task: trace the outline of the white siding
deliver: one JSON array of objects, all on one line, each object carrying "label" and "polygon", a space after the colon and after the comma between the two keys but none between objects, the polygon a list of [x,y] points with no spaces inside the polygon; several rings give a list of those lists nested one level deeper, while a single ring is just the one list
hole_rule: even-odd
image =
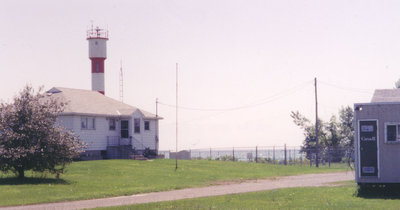
[{"label": "white siding", "polygon": [[[87,150],[106,150],[107,146],[107,136],[120,136],[120,126],[121,120],[118,120],[116,122],[116,130],[109,130],[108,118],[104,117],[95,117],[95,129],[81,129],[81,117],[92,117],[90,116],[59,116],[56,121],[68,129],[73,130],[79,137],[83,141],[88,144]],[[144,123],[143,115],[138,111],[136,111],[131,118],[126,118],[122,120],[129,120],[129,136],[133,137],[132,143],[133,143],[132,147],[141,150],[147,147],[153,150],[156,149],[157,120],[145,120],[150,122],[150,130],[145,130]],[[140,133],[134,133],[134,119],[140,119]]]},{"label": "white siding", "polygon": [[145,147],[150,147],[150,149],[154,150],[156,146],[155,143],[156,132],[155,131],[156,126],[155,120],[145,120],[150,122],[150,130],[144,130],[144,119],[141,123],[142,127],[143,125],[143,130],[142,134],[144,142],[145,145],[149,145]]},{"label": "white siding", "polygon": [[[106,150],[107,144],[107,136],[119,136],[119,122],[118,120],[116,130],[109,130],[109,126],[108,121],[105,117],[95,117],[95,129],[88,130],[84,129],[81,129],[81,118],[87,116],[60,116],[59,119],[61,119],[60,122],[68,122],[65,127],[70,128],[78,135],[81,140],[88,144],[87,150]],[[69,120],[63,120],[67,118]]]},{"label": "white siding", "polygon": [[[138,111],[137,111],[133,113],[132,118],[132,126],[131,124],[132,131],[131,129],[133,138],[137,140],[140,143],[135,145],[135,140],[133,143],[133,147],[135,147],[139,149],[143,149],[147,147],[148,147],[153,150],[156,149],[155,139],[156,133],[156,121],[154,120],[147,120],[145,121],[150,121],[150,130],[145,130],[144,127],[144,122],[143,115]],[[134,124],[133,126],[134,119],[140,119],[140,133],[134,133]]]},{"label": "white siding", "polygon": [[59,116],[58,118],[57,116],[57,120],[56,122],[60,125],[64,127],[69,130],[73,130],[73,116]]}]

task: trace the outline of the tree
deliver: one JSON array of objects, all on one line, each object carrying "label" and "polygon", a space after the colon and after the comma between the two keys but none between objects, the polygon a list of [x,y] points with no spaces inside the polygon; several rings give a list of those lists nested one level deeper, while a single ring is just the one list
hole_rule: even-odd
[{"label": "tree", "polygon": [[330,120],[327,124],[326,129],[327,135],[325,148],[324,152],[325,152],[324,156],[326,160],[334,162],[340,162],[342,159],[344,152],[341,144],[342,138],[340,134],[340,128],[335,115],[331,116]]},{"label": "tree", "polygon": [[395,84],[395,88],[398,89],[400,88],[400,79],[396,81]]},{"label": "tree", "polygon": [[339,127],[341,138],[342,138],[341,143],[346,150],[346,155],[347,161],[349,166],[351,166],[351,159],[353,159],[354,151],[354,122],[353,124],[354,118],[354,113],[353,109],[349,106],[345,107],[342,107],[339,111],[339,120],[340,122]]},{"label": "tree", "polygon": [[[349,161],[353,152],[354,140],[353,109],[348,106],[346,107],[342,107],[339,111],[339,122],[334,114],[330,119],[329,122],[324,122],[320,119],[318,119],[319,128],[319,150],[322,159],[336,162],[341,161],[344,156],[347,155]],[[301,150],[306,153],[306,158],[311,160],[313,152],[315,154],[315,144],[316,140],[315,129],[315,124],[298,112],[299,111],[293,112],[292,110],[291,115],[294,123],[302,129],[305,138]]]},{"label": "tree", "polygon": [[353,109],[349,106],[345,106],[347,107],[342,107],[339,111],[339,122],[340,120],[339,128],[343,146],[350,148],[354,148],[354,126],[353,122],[354,118],[354,113]]},{"label": "tree", "polygon": [[[298,126],[303,130],[303,134],[305,138],[301,147],[301,151],[306,153],[306,158],[310,160],[312,159],[313,154],[317,153],[316,152],[316,139],[315,124],[313,123],[307,118],[301,114],[297,110],[296,112],[292,111],[291,114],[294,123]],[[321,119],[318,119],[319,139],[319,148],[325,144],[320,144],[325,141],[326,135],[324,128],[324,124]]]},{"label": "tree", "polygon": [[57,115],[62,112],[66,104],[57,101],[46,96],[40,88],[36,94],[33,88],[27,85],[14,99],[12,103],[0,103],[0,170],[5,172],[12,171],[20,178],[24,178],[24,171],[31,170],[38,172],[49,172],[57,175],[57,179],[62,172],[63,174],[66,164],[71,162],[74,157],[78,156],[84,147],[84,145],[72,131],[66,130],[61,126],[56,124]]}]

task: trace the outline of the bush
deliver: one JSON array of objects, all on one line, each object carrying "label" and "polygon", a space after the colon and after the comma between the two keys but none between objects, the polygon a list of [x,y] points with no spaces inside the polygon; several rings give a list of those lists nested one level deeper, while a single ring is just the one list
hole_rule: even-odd
[{"label": "bush", "polygon": [[144,152],[143,155],[144,157],[149,158],[155,158],[157,155],[155,151],[150,149],[149,147],[146,147]]},{"label": "bush", "polygon": [[228,161],[233,161],[233,156],[228,155],[224,155],[226,156],[223,156],[215,158],[215,160]]},{"label": "bush", "polygon": [[28,170],[32,170],[36,172],[49,172],[55,174],[57,178],[64,172],[65,166],[81,153],[84,145],[75,134],[56,124],[56,120],[59,113],[63,111],[65,104],[46,97],[45,93],[35,93],[31,87],[27,86],[14,98],[13,103],[0,103],[0,170],[5,172],[12,171],[20,178],[24,178],[24,171]]}]

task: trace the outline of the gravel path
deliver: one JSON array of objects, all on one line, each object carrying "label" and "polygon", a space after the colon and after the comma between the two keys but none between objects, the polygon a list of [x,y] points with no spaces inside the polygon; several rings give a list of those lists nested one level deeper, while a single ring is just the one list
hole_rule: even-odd
[{"label": "gravel path", "polygon": [[354,171],[349,171],[347,172],[302,175],[294,176],[290,176],[268,179],[254,180],[237,183],[224,184],[212,186],[196,188],[190,188],[178,190],[140,194],[133,195],[89,200],[42,204],[19,206],[9,207],[0,209],[20,210],[25,209],[35,210],[52,209],[76,209],[89,208],[135,204],[165,201],[212,196],[259,191],[269,190],[281,188],[314,186],[325,186],[333,182],[352,180],[354,180]]}]

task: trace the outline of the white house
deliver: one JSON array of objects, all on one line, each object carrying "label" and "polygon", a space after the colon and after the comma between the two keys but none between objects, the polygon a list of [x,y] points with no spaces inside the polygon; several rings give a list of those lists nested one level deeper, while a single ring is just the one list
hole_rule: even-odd
[{"label": "white house", "polygon": [[159,137],[158,122],[161,118],[153,114],[105,96],[105,80],[104,76],[105,68],[105,61],[107,57],[107,51],[108,31],[98,27],[92,28],[87,31],[87,37],[89,49],[89,56],[91,63],[92,90],[87,90],[57,87],[50,89],[47,93],[48,97],[56,99],[67,104],[64,110],[57,119],[58,123],[78,135],[80,139],[87,143],[88,147],[84,153],[80,157],[85,160],[92,159],[115,158],[129,158],[133,154],[143,154],[145,150],[158,154]]},{"label": "white house", "polygon": [[82,154],[81,158],[85,160],[90,159],[115,158],[127,158],[135,152],[139,154],[143,153],[146,147],[157,154],[159,142],[158,120],[163,119],[148,112],[126,104],[108,97],[95,90],[87,90],[55,87],[46,92],[49,97],[54,98],[62,102],[66,102],[67,104],[64,111],[59,116],[57,120],[59,124],[63,125],[64,127],[73,131],[78,135],[80,139],[87,143],[88,147],[86,151]]}]

